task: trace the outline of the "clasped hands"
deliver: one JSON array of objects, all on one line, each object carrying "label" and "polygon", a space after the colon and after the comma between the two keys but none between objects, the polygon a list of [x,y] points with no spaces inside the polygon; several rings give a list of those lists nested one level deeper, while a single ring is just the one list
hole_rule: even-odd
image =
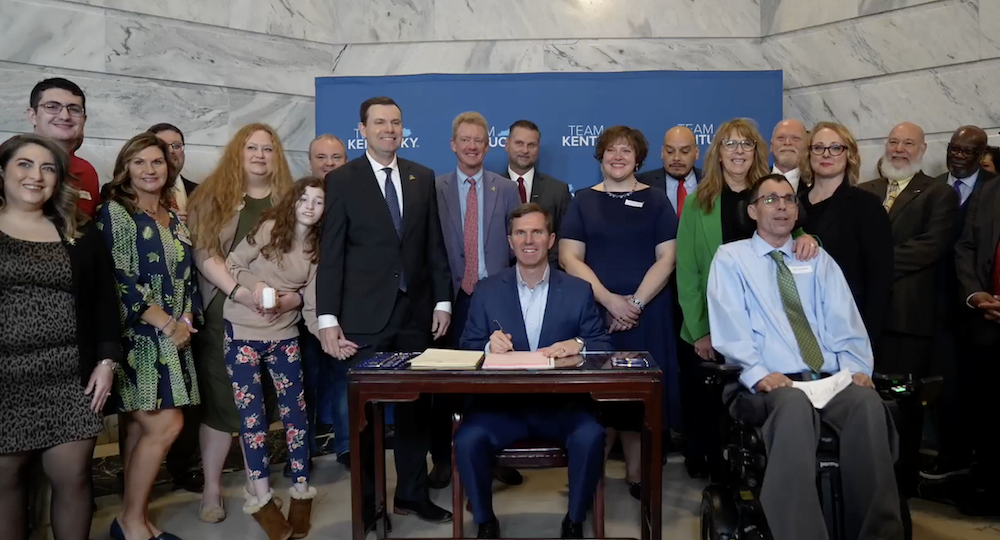
[{"label": "clasped hands", "polygon": [[[767,375],[756,384],[754,388],[757,393],[767,393],[783,387],[792,387],[794,382],[781,372],[775,372]],[[855,385],[874,389],[875,387],[871,378],[866,374],[858,372],[852,375],[852,381]]]},{"label": "clasped hands", "polygon": [[612,318],[608,329],[609,333],[633,329],[638,323],[641,312],[640,308],[632,301],[634,297],[633,295],[625,296],[611,293],[604,306]]},{"label": "clasped hands", "polygon": [[[576,339],[571,339],[552,344],[551,346],[540,348],[536,351],[551,359],[556,359],[579,355],[583,347]],[[502,354],[513,351],[512,337],[511,334],[505,333],[500,330],[495,330],[490,337],[490,353],[498,354]]]},{"label": "clasped hands", "polygon": [[[328,355],[342,361],[348,359],[356,354],[359,348],[358,344],[346,338],[342,328],[340,325],[332,327],[324,328],[319,330],[319,338],[324,352]],[[450,325],[451,314],[444,311],[434,310],[432,316],[432,325],[431,330],[433,339],[437,340],[445,335]]]}]

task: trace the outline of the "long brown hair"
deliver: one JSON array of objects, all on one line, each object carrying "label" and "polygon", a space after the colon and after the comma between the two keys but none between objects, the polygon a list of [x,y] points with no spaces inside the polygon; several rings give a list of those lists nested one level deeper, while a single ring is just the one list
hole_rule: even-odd
[{"label": "long brown hair", "polygon": [[38,145],[53,154],[56,170],[56,182],[52,195],[42,206],[43,214],[56,225],[62,238],[67,240],[82,237],[81,227],[88,219],[77,206],[79,192],[71,185],[69,171],[69,156],[63,148],[50,139],[33,134],[25,134],[12,137],[0,145],[0,211],[7,205],[2,172],[8,167],[19,150],[30,145]]},{"label": "long brown hair", "polygon": [[699,205],[705,213],[710,212],[713,206],[714,201],[720,194],[725,181],[721,161],[722,141],[730,136],[730,132],[735,132],[738,137],[743,137],[754,142],[753,163],[745,178],[744,183],[746,188],[751,187],[755,181],[769,173],[767,156],[768,152],[767,143],[760,134],[752,120],[743,118],[736,118],[722,124],[716,131],[714,138],[704,162],[704,179],[699,183],[696,195]]},{"label": "long brown hair", "polygon": [[169,158],[169,151],[167,145],[153,134],[149,132],[144,132],[135,136],[125,143],[116,158],[112,180],[102,188],[101,195],[104,202],[114,201],[122,205],[130,214],[138,211],[136,191],[132,185],[129,165],[138,154],[147,148],[155,146],[161,150],[167,169],[167,176],[166,181],[160,192],[159,204],[165,208],[170,209],[173,198],[173,188],[177,175],[173,165]]},{"label": "long brown hair", "polygon": [[[259,250],[266,259],[274,261],[280,266],[284,254],[290,252],[295,245],[296,213],[297,204],[308,188],[317,188],[325,192],[325,182],[318,178],[309,176],[297,180],[291,188],[276,206],[271,207],[263,212],[259,221],[250,232],[247,237],[247,242],[251,245],[255,245],[255,237],[263,224],[273,220],[274,224],[271,230],[269,242]],[[319,251],[319,240],[322,221],[320,220],[309,229],[305,239],[304,253],[310,255],[310,263],[318,263]]]},{"label": "long brown hair", "polygon": [[193,194],[189,202],[189,214],[197,214],[198,218],[194,222],[192,232],[194,244],[197,249],[205,249],[212,255],[223,256],[218,233],[233,216],[243,199],[245,192],[245,170],[243,166],[243,153],[246,143],[253,134],[259,131],[267,132],[271,136],[275,152],[274,163],[270,180],[272,204],[277,204],[292,185],[292,178],[284,150],[277,132],[270,126],[260,123],[252,123],[241,128],[228,142],[216,167]]},{"label": "long brown hair", "polygon": [[[815,127],[811,130],[809,140],[809,146],[812,146],[813,139],[820,130],[827,129],[832,131],[840,137],[846,147],[847,160],[844,178],[850,186],[856,186],[859,182],[861,162],[858,146],[856,141],[848,129],[844,126],[838,123],[824,121],[817,123]],[[811,168],[811,150],[806,148],[810,158],[805,160],[805,163],[802,169],[802,178],[807,180],[807,183],[811,185],[813,181],[814,174]]]}]

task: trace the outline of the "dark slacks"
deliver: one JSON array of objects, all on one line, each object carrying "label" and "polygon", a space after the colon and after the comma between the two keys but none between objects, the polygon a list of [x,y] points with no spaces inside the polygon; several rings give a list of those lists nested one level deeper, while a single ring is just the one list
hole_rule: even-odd
[{"label": "dark slacks", "polygon": [[485,523],[494,518],[491,487],[495,453],[521,439],[542,438],[562,443],[567,450],[569,463],[568,469],[569,493],[568,516],[573,522],[583,523],[603,470],[604,462],[605,428],[588,412],[577,409],[560,410],[520,408],[512,411],[487,410],[469,413],[455,435],[456,453],[459,472],[472,506],[475,523]]},{"label": "dark slacks", "polygon": [[941,326],[934,336],[935,347],[933,373],[942,376],[942,393],[940,403],[932,406],[930,410],[938,438],[939,446],[939,456],[957,465],[969,465],[972,459],[972,434],[976,431],[974,402],[976,380],[979,376],[976,367],[976,352],[970,342],[973,337],[971,329],[966,325],[968,314],[964,313],[953,314],[958,324]]},{"label": "dark slacks", "polygon": [[[430,451],[433,463],[437,466],[451,467],[452,413],[464,396],[445,394],[440,394],[432,396],[431,445]],[[448,333],[444,338],[447,348],[460,349],[460,340],[468,315],[471,304],[471,296],[460,290],[453,304],[453,311]]]},{"label": "dark slacks", "polygon": [[[428,499],[426,456],[428,452],[430,439],[428,425],[430,414],[430,401],[428,396],[423,396],[415,402],[396,404],[394,408],[394,452],[397,481],[395,497],[401,500],[415,502]],[[414,319],[409,296],[404,293],[399,293],[389,321],[385,329],[377,334],[347,334],[346,338],[360,345],[371,344],[359,352],[352,364],[365,360],[376,352],[395,352],[422,351],[429,347],[432,337],[430,325],[417,324]],[[363,488],[366,499],[374,496],[374,435],[372,431],[372,408],[368,405],[365,412],[368,422],[361,434],[362,449]]]},{"label": "dark slacks", "polygon": [[[300,325],[300,343],[306,391],[306,399],[309,410],[309,421],[311,426],[331,424],[335,437],[333,446],[335,454],[339,455],[349,451],[349,426],[347,384],[347,372],[351,363],[338,360],[325,353],[318,339],[309,332],[304,325]],[[311,437],[311,447],[315,456],[318,452],[314,430]]]},{"label": "dark slacks", "polygon": [[970,347],[973,353],[970,359],[976,374],[971,383],[971,412],[977,415],[972,421],[976,426],[971,435],[972,450],[974,455],[973,460],[972,476],[977,485],[989,489],[995,494],[1000,486],[1000,432],[991,420],[992,412],[995,408],[996,385],[1000,378],[1000,364],[997,360],[1000,343],[1000,336],[995,336],[992,344],[981,343]]},{"label": "dark slacks", "polygon": [[742,391],[731,405],[732,416],[754,423],[763,422],[763,434],[768,460],[761,492],[761,502],[775,540],[828,540],[816,484],[816,455],[822,421],[838,432],[840,447],[840,471],[843,489],[845,538],[864,540],[899,540],[903,538],[899,498],[893,468],[897,437],[889,412],[876,390],[851,385],[836,396],[821,410],[815,410],[803,391],[792,388],[780,388],[770,393],[752,394]]},{"label": "dark slacks", "polygon": [[[934,338],[916,336],[886,331],[881,336],[875,356],[875,371],[884,374],[911,374],[916,381],[930,374],[934,350]],[[899,401],[900,423],[897,427],[899,434],[899,460],[897,466],[897,476],[900,492],[907,498],[916,495],[916,487],[919,481],[920,448],[922,440],[924,421],[924,407],[917,399]]]}]

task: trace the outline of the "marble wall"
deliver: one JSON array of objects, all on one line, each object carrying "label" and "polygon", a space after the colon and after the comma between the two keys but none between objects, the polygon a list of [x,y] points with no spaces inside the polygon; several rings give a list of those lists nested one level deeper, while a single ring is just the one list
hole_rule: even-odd
[{"label": "marble wall", "polygon": [[942,142],[959,123],[1000,126],[1000,105],[990,92],[1000,81],[1000,0],[503,0],[171,0],[0,0],[0,138],[29,129],[25,113],[29,89],[40,79],[58,74],[75,80],[88,93],[89,117],[82,155],[92,160],[105,180],[110,176],[113,159],[124,140],[155,122],[169,121],[183,128],[188,139],[186,175],[199,180],[211,170],[222,146],[238,127],[253,120],[272,123],[282,135],[295,173],[306,171],[306,150],[314,130],[314,78],[318,76],[428,73],[651,70],[656,69],[707,70],[784,69],[786,114],[812,122],[830,117],[848,125],[861,139],[867,163],[873,163],[892,124],[907,118],[927,128],[931,142],[928,170],[938,173],[943,156]]}]

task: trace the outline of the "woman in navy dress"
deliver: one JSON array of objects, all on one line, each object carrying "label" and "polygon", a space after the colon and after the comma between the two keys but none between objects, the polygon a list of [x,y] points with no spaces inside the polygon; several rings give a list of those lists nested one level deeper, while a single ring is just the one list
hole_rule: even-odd
[{"label": "woman in navy dress", "polygon": [[[665,193],[638,182],[634,176],[648,153],[648,143],[640,131],[624,126],[608,128],[598,139],[595,157],[601,164],[603,179],[601,183],[577,193],[563,220],[559,233],[559,260],[566,272],[591,283],[597,301],[605,314],[612,342],[618,351],[648,351],[663,370],[666,417],[665,426],[678,424],[680,420],[676,351],[672,329],[672,301],[670,290],[664,288],[675,267],[676,217]],[[605,423],[608,427],[608,447],[613,444],[616,433],[620,431],[626,459],[626,478],[632,495],[638,499],[641,492],[641,411],[633,405],[624,404],[605,408]]]}]

